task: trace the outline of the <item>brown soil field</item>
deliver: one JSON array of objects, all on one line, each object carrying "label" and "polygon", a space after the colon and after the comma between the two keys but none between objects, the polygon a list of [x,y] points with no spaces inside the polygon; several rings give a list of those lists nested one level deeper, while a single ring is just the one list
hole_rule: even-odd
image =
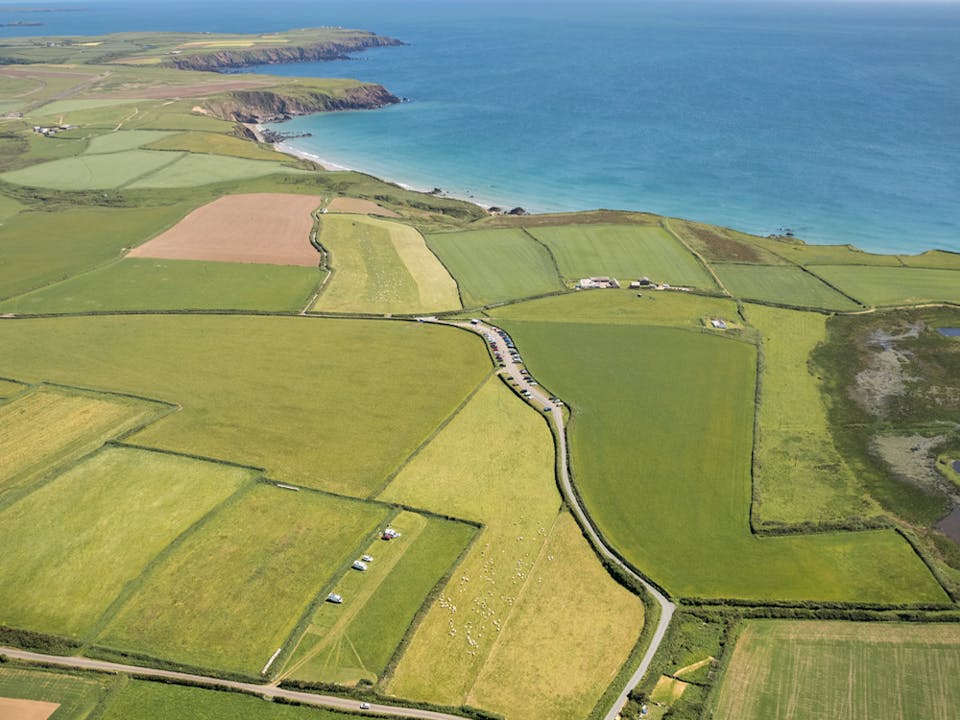
[{"label": "brown soil field", "polygon": [[60,707],[59,703],[0,697],[0,718],[7,720],[46,720]]},{"label": "brown soil field", "polygon": [[367,214],[378,215],[388,217],[400,217],[397,213],[391,210],[387,209],[372,201],[357,198],[339,197],[332,200],[327,206],[327,210],[331,212],[358,214]]},{"label": "brown soil field", "polygon": [[172,228],[129,252],[129,257],[142,257],[303,266],[316,267],[321,258],[308,240],[313,221],[310,213],[321,204],[318,198],[302,195],[264,193],[226,196],[195,210]]}]

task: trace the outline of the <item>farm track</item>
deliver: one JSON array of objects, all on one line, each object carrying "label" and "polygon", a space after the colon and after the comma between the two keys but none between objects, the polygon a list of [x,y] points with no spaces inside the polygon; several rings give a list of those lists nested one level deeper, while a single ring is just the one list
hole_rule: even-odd
[{"label": "farm track", "polygon": [[646,673],[664,638],[676,607],[663,593],[630,567],[603,540],[583,506],[574,488],[569,466],[569,458],[562,403],[552,401],[539,385],[530,386],[526,383],[532,376],[520,372],[521,364],[510,360],[511,353],[504,338],[498,334],[499,328],[483,323],[438,321],[433,322],[461,328],[479,334],[494,345],[493,349],[501,355],[505,366],[501,373],[504,378],[512,380],[530,392],[528,400],[537,409],[549,410],[548,415],[556,430],[557,453],[560,460],[560,488],[564,499],[593,546],[602,557],[641,584],[660,606],[660,615],[658,624],[647,649],[638,666],[606,714],[603,720],[615,720],[626,702],[630,691],[637,685]]},{"label": "farm track", "polygon": [[174,682],[245,693],[269,699],[280,698],[312,706],[323,707],[359,714],[429,720],[462,720],[462,716],[435,711],[374,703],[369,703],[370,708],[360,709],[360,700],[327,695],[322,695],[285,689],[271,685],[261,685],[192,674],[110,662],[81,657],[65,657],[31,652],[0,646],[0,654],[14,659],[51,666],[111,673],[122,673],[148,679]]}]

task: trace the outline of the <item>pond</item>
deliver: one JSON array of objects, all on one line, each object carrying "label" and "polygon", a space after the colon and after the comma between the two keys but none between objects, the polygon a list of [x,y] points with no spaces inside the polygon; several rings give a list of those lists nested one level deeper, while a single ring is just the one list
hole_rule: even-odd
[{"label": "pond", "polygon": [[937,331],[941,334],[948,337],[960,337],[960,327],[947,327],[945,328],[937,328]]}]

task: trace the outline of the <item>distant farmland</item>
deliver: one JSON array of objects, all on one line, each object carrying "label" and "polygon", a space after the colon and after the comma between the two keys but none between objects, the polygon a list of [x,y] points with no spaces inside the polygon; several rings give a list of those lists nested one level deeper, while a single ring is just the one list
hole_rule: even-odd
[{"label": "distant farmland", "polygon": [[960,705],[960,627],[955,624],[903,624],[765,620],[746,623],[724,673],[712,716],[718,720],[798,720],[815,716],[841,720],[860,720],[864,718],[953,720]]}]

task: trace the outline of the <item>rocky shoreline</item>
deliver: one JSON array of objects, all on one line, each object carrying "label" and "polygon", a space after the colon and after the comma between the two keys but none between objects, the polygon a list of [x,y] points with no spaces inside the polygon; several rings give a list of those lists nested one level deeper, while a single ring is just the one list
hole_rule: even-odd
[{"label": "rocky shoreline", "polygon": [[234,48],[205,53],[171,55],[163,61],[165,66],[186,70],[205,71],[219,71],[249,67],[256,65],[324,61],[348,58],[350,53],[376,47],[401,46],[407,44],[397,39],[369,33],[350,40],[336,41],[289,47],[241,48]]}]

